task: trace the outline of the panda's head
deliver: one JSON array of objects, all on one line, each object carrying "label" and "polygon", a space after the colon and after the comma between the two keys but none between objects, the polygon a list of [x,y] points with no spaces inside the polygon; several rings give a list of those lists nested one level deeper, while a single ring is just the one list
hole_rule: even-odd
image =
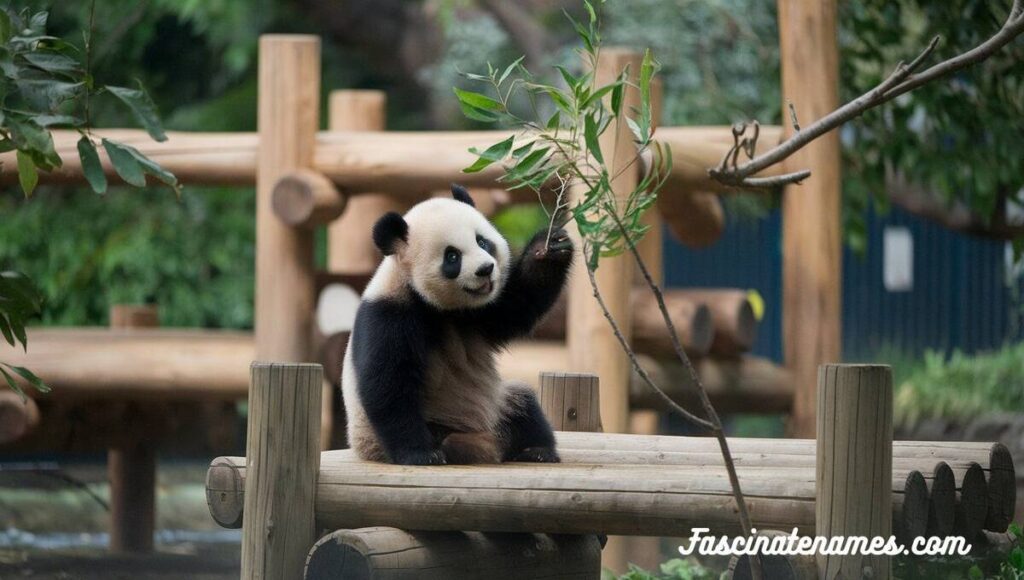
[{"label": "panda's head", "polygon": [[393,212],[384,215],[374,226],[373,239],[378,248],[393,259],[398,270],[424,300],[441,310],[453,310],[479,308],[494,300],[504,285],[510,265],[510,251],[506,241],[486,218],[478,211],[465,189],[452,185],[453,199],[435,198],[419,203],[402,216]]}]

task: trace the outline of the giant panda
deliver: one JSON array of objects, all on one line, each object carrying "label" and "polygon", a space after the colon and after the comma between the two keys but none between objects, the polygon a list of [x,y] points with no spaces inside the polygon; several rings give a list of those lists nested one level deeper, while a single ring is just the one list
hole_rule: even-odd
[{"label": "giant panda", "polygon": [[573,257],[573,244],[563,230],[556,230],[548,243],[547,229],[537,233],[519,258],[513,259],[507,242],[475,206],[465,189],[452,185],[453,198],[433,198],[417,204],[403,216],[393,212],[383,215],[373,228],[373,241],[385,256],[363,294],[343,362],[342,379],[349,443],[361,459],[411,465],[494,463],[505,461],[559,462],[553,433],[530,386],[502,381],[496,370],[496,354],[511,340],[528,334],[554,303],[564,285]]}]

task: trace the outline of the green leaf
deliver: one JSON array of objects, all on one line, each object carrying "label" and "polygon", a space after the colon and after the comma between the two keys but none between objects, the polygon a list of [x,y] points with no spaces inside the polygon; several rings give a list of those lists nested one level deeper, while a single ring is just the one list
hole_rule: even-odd
[{"label": "green leaf", "polygon": [[143,167],[132,153],[123,145],[103,138],[102,143],[113,166],[116,172],[125,182],[138,187],[144,187],[146,183]]},{"label": "green leaf", "polygon": [[19,181],[26,197],[31,196],[38,182],[38,173],[36,165],[31,156],[20,149],[17,153],[17,162]]},{"label": "green leaf", "polygon": [[38,69],[52,73],[70,73],[80,71],[80,64],[74,59],[58,53],[44,52],[26,52],[21,55],[29,64]]},{"label": "green leaf", "polygon": [[560,111],[556,110],[552,116],[548,120],[545,127],[549,130],[557,130],[560,126]]},{"label": "green leaf", "polygon": [[27,401],[27,397],[23,390],[19,387],[13,377],[9,374],[7,370],[0,366],[0,373],[2,373],[9,387],[14,391],[19,394],[23,402]]},{"label": "green leaf", "polygon": [[481,153],[474,149],[469,150],[478,156],[478,160],[468,167],[463,169],[463,173],[475,173],[480,171],[492,164],[506,158],[512,149],[514,139],[514,135],[510,137],[502,141],[491,146]]},{"label": "green leaf", "polygon": [[7,343],[13,346],[17,346],[10,324],[5,316],[0,312],[0,334],[2,334]]},{"label": "green leaf", "polygon": [[477,109],[481,109],[487,111],[503,112],[506,108],[500,102],[483,94],[470,91],[466,91],[455,87],[454,91],[460,102]]},{"label": "green leaf", "polygon": [[32,106],[43,111],[51,111],[57,109],[62,104],[77,97],[84,86],[83,82],[68,82],[49,79],[21,79],[14,81],[22,97]]},{"label": "green leaf", "polygon": [[0,9],[0,44],[6,44],[12,36],[13,32],[13,26],[9,15],[6,10]]},{"label": "green leaf", "polygon": [[167,140],[154,103],[139,81],[139,89],[132,89],[108,85],[104,88],[128,106],[137,122],[141,125],[154,140],[162,142]]},{"label": "green leaf", "polygon": [[8,118],[8,124],[11,134],[11,139],[18,149],[31,155],[33,160],[40,169],[49,170],[61,166],[61,159],[55,150],[51,134],[32,120],[17,121],[12,118]]},{"label": "green leaf", "polygon": [[45,114],[34,116],[33,119],[40,127],[48,128],[57,125],[65,125],[78,126],[82,124],[82,120],[76,117],[70,115],[52,114]]},{"label": "green leaf", "polygon": [[604,164],[603,156],[600,148],[598,130],[598,120],[592,115],[587,115],[585,118],[584,135],[586,144],[589,152],[599,164]]},{"label": "green leaf", "polygon": [[108,183],[101,163],[95,145],[89,137],[83,135],[77,144],[77,147],[83,170],[86,179],[93,191],[99,194],[106,193]]},{"label": "green leaf", "polygon": [[611,98],[611,109],[614,116],[617,117],[621,115],[625,85],[629,70],[628,65],[620,76],[612,91]]},{"label": "green leaf", "polygon": [[583,103],[581,106],[582,109],[585,109],[595,102],[598,101],[621,85],[619,81],[599,88],[592,93]]},{"label": "green leaf", "polygon": [[507,66],[503,73],[502,73],[498,79],[497,84],[500,85],[504,82],[515,68],[525,59],[525,55],[520,57]]},{"label": "green leaf", "polygon": [[8,367],[31,384],[34,388],[43,393],[47,393],[51,391],[50,387],[45,384],[40,378],[27,368],[3,363],[4,365]]}]

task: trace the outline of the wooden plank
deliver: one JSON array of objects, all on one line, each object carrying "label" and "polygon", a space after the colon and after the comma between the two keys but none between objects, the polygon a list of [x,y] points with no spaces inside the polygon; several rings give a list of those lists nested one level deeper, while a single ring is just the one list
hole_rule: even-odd
[{"label": "wooden plank", "polygon": [[298,169],[310,168],[313,162],[316,132],[319,120],[320,54],[319,37],[310,35],[263,35],[259,41],[259,144],[256,174],[256,253],[255,330],[257,359],[294,362],[311,360],[311,344],[315,303],[314,288],[313,236],[312,230],[289,227],[274,214],[272,206],[273,190],[279,179]]},{"label": "wooden plank", "polygon": [[[814,433],[815,389],[817,369],[820,364],[840,361],[841,352],[840,318],[842,269],[840,203],[840,157],[838,132],[831,132],[791,156],[783,165],[786,172],[809,168],[814,174],[802,184],[784,188],[783,204],[783,336],[786,365],[792,371],[797,388],[790,428],[793,435],[807,438]],[[786,102],[793,102],[800,123],[809,124],[838,107],[838,56],[835,0],[778,0],[782,86]],[[783,119],[791,118],[787,106],[783,103]],[[794,129],[787,122],[785,130],[787,135]]]},{"label": "wooden plank", "polygon": [[314,498],[321,456],[319,448],[322,371],[320,365],[252,363],[246,454],[250,459],[245,483],[241,575],[242,580],[278,580],[301,579],[306,556],[316,539],[316,527],[314,515]]}]

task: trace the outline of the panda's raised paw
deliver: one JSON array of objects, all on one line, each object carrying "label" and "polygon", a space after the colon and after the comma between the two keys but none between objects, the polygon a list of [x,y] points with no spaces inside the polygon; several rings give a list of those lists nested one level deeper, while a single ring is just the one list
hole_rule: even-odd
[{"label": "panda's raised paw", "polygon": [[550,239],[547,235],[547,231],[543,230],[536,235],[529,246],[529,251],[533,258],[540,260],[551,260],[564,261],[572,257],[573,251],[573,243],[564,229],[559,229],[551,233]]},{"label": "panda's raised paw", "polygon": [[447,460],[444,453],[441,449],[408,451],[395,458],[394,463],[400,465],[447,465]]},{"label": "panda's raised paw", "polygon": [[554,449],[546,447],[528,447],[515,456],[511,461],[518,462],[549,463],[561,463],[560,457]]}]

